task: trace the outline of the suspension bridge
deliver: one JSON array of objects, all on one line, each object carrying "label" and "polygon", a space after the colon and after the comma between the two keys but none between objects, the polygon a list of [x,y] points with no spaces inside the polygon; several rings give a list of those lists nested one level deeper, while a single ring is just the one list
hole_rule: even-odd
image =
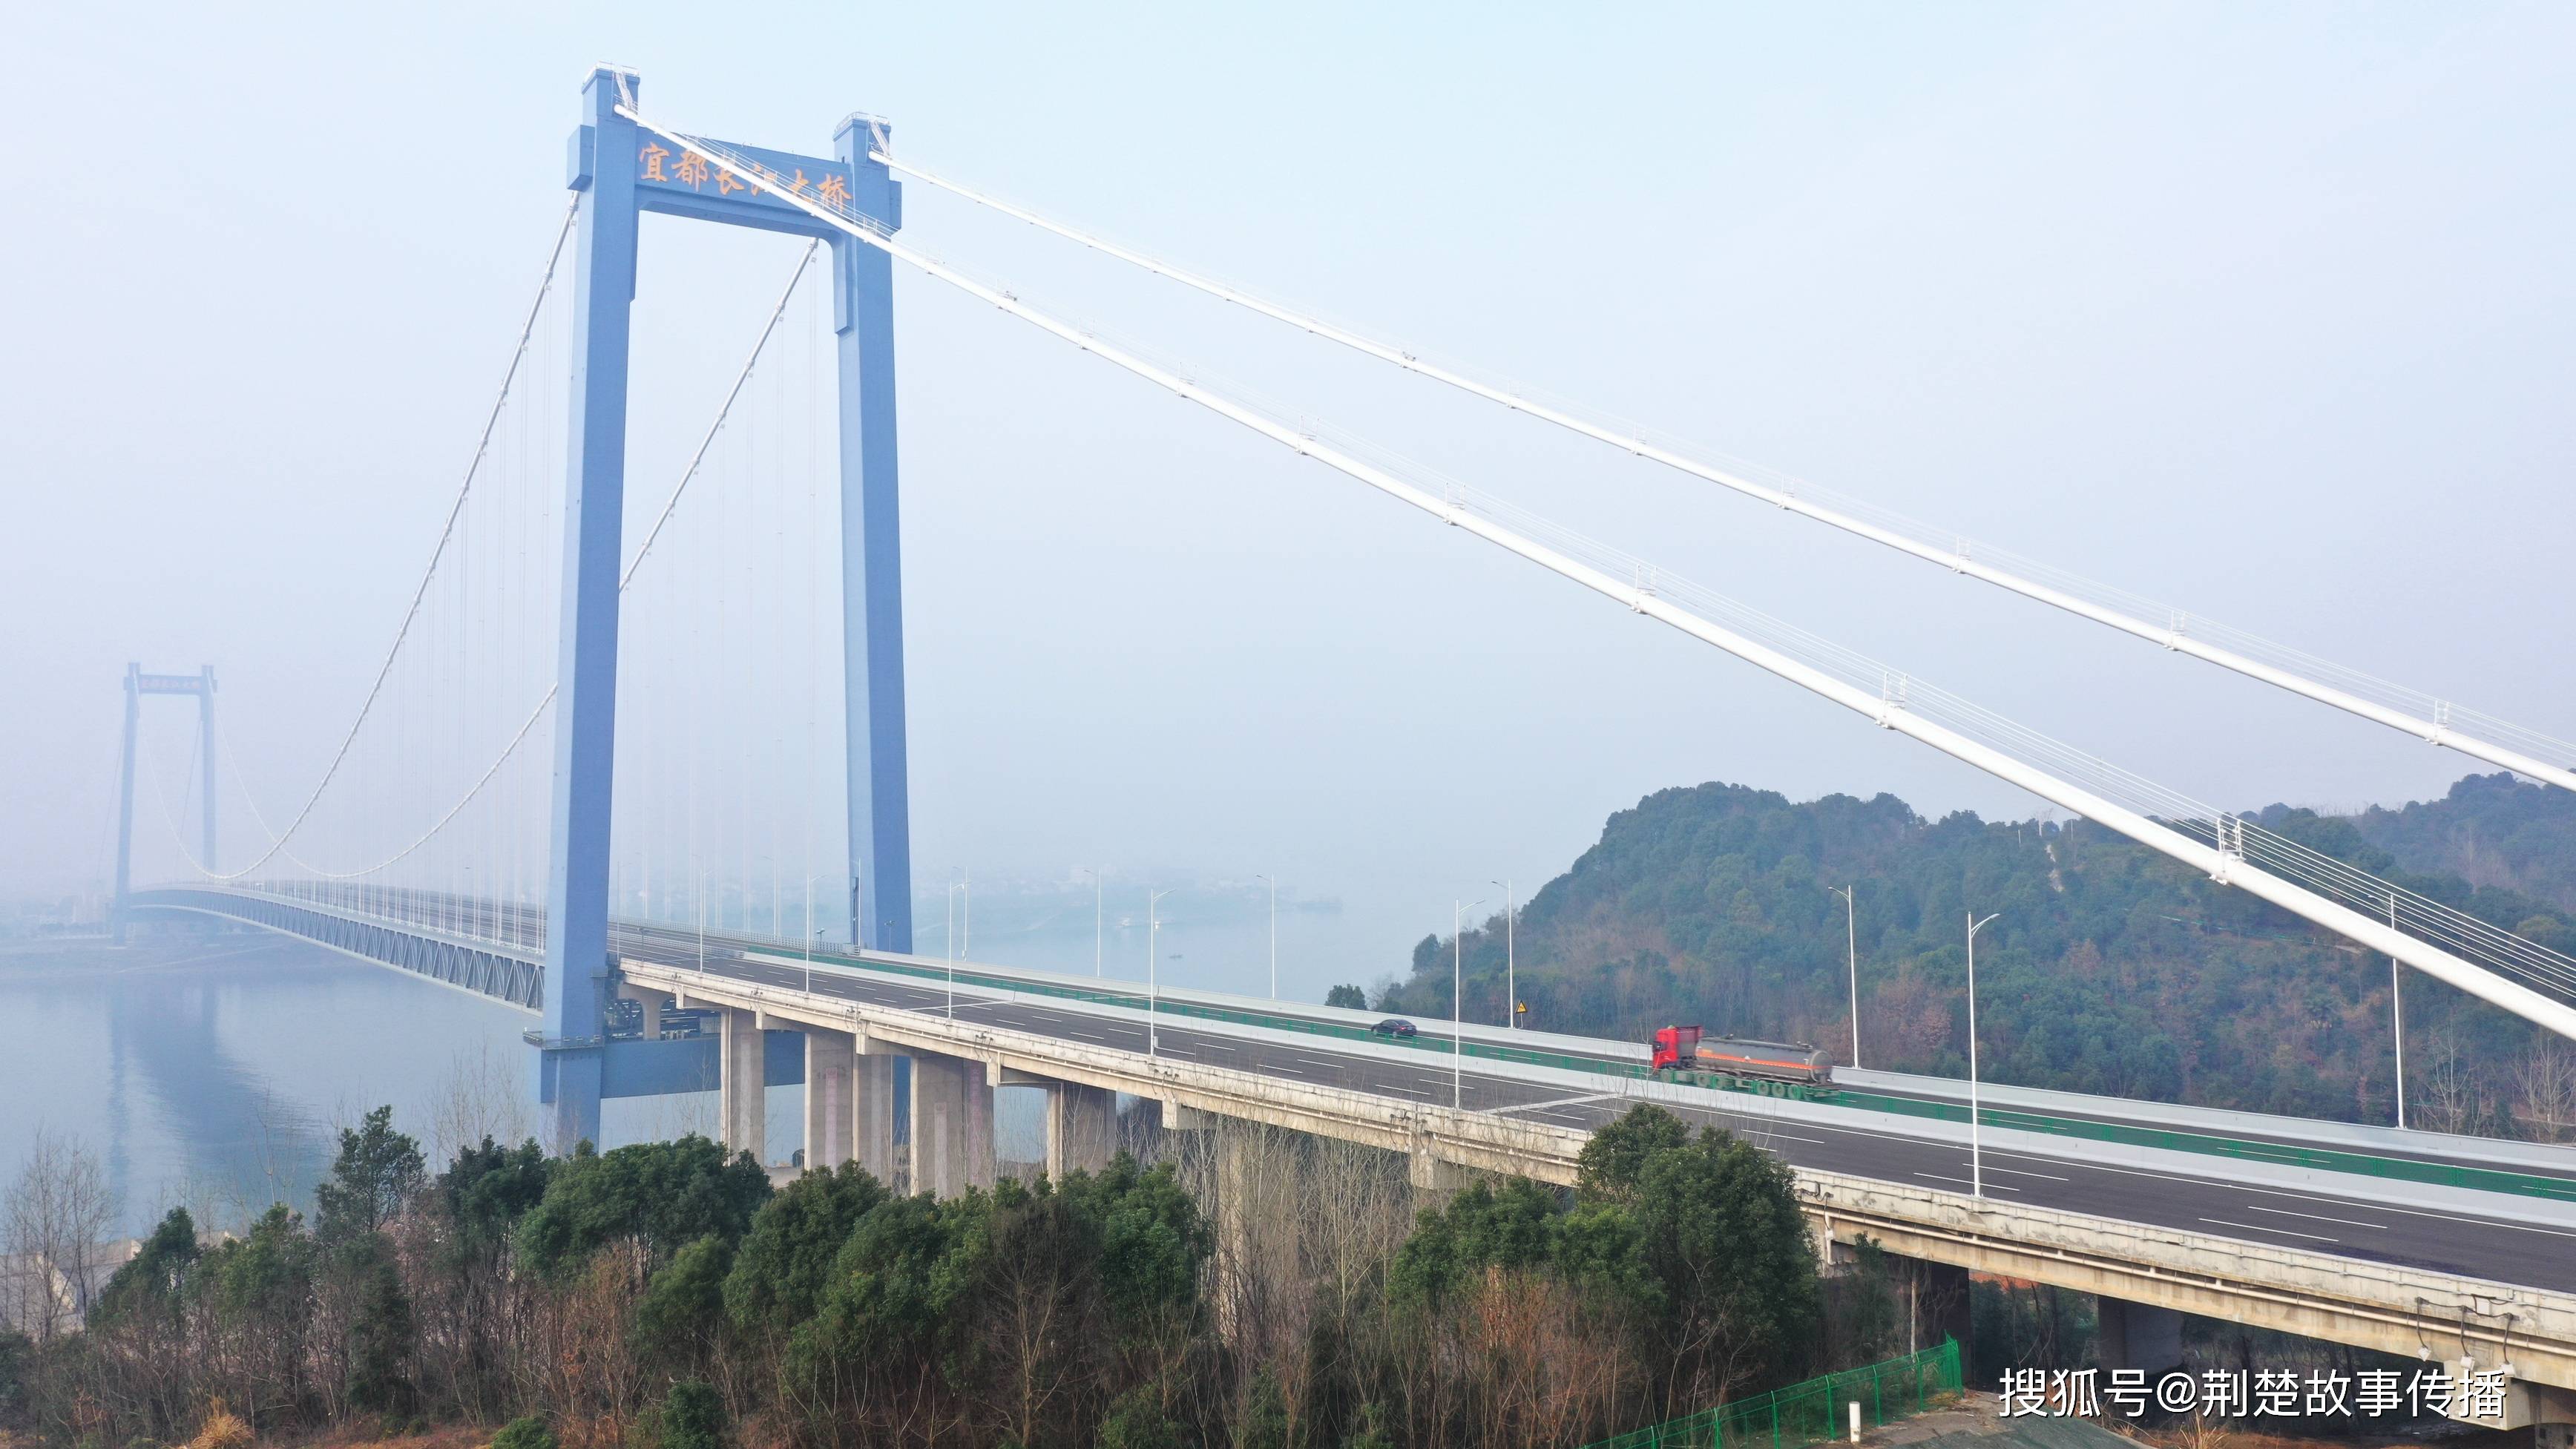
[{"label": "suspension bridge", "polygon": [[[900,264],[1430,519],[2166,855],[2372,953],[2576,1039],[2576,959],[2302,845],[1569,528],[1037,305],[904,239],[903,185],[929,185],[1393,368],[2164,649],[2562,789],[2576,789],[2576,744],[1851,498],[1740,466],[1518,391],[1015,205],[900,156],[884,120],[855,114],[816,156],[743,146],[686,132],[645,110],[634,73],[604,66],[589,77],[570,151],[569,201],[430,555],[362,700],[290,809],[262,809],[215,708],[215,674],[127,671],[114,920],[206,915],[291,934],[529,1011],[530,1090],[551,1145],[598,1139],[603,1099],[717,1089],[728,1143],[768,1159],[762,1090],[802,1083],[808,1165],[853,1161],[943,1194],[993,1180],[992,1094],[1018,1086],[1047,1092],[1049,1165],[1060,1171],[1105,1159],[1116,1093],[1153,1100],[1173,1131],[1258,1120],[1408,1152],[1426,1186],[1482,1169],[1566,1180],[1587,1131],[1640,1099],[1752,1135],[1793,1164],[1827,1254],[1862,1237],[1954,1271],[2004,1271],[2105,1295],[2126,1356],[2159,1359],[2185,1310],[2506,1372],[2516,1387],[2492,1423],[2576,1422],[2576,1151],[2172,1107],[1850,1073],[1823,1099],[1659,1081],[1634,1045],[1445,1023],[1390,1041],[1352,1013],[1022,970],[914,951],[892,279]],[[644,215],[756,229],[806,242],[677,476],[629,497],[630,338]],[[175,793],[139,740],[148,698],[198,700],[188,781]],[[139,795],[156,802],[183,870],[156,883],[133,880]],[[217,799],[242,800],[257,844],[224,852]],[[682,1010],[715,1022],[701,1037],[661,1029]]]}]

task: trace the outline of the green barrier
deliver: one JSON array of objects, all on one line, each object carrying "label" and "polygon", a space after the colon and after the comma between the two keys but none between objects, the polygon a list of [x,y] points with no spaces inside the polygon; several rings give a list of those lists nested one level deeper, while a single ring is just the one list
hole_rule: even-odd
[{"label": "green barrier", "polygon": [[1865,1423],[1877,1427],[1953,1400],[1963,1389],[1959,1345],[1947,1338],[1940,1346],[1906,1357],[1832,1374],[1596,1442],[1585,1449],[1782,1449],[1839,1439],[1849,1430],[1849,1405],[1858,1402]]},{"label": "green barrier", "polygon": [[[2245,1161],[2255,1161],[2392,1180],[2576,1203],[2576,1181],[2490,1168],[2375,1155],[2339,1149],[2225,1137],[2121,1123],[2057,1117],[2003,1108],[1980,1108],[1979,1123],[2075,1140],[2154,1148]],[[1837,1093],[1836,1104],[1897,1115],[1962,1123],[1970,1119],[1963,1105],[1849,1090]]]},{"label": "green barrier", "polygon": [[[2245,1161],[2258,1161],[2400,1181],[2576,1203],[2576,1180],[2462,1165],[2053,1116],[2002,1108],[1981,1108],[1980,1123],[2070,1139],[2153,1148]],[[1167,999],[1153,1001],[1141,993],[1038,982],[962,970],[952,977],[957,984],[1143,1011],[1162,1017],[1193,1019],[1449,1055],[1453,1039],[1439,1036],[1385,1037],[1359,1026]],[[1821,1090],[1724,1076],[1685,1084],[1716,1092],[1777,1097],[1785,1095],[1898,1116],[1961,1123],[1969,1121],[1965,1105],[1839,1088]],[[1646,1065],[1467,1040],[1462,1053],[1468,1057],[1634,1080],[1657,1079]],[[861,970],[947,983],[947,970],[819,954],[814,959]]]}]

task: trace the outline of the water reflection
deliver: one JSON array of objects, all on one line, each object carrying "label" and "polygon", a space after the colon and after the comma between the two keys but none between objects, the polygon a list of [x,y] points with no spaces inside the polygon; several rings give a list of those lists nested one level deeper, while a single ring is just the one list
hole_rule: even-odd
[{"label": "water reflection", "polygon": [[235,1224],[274,1200],[309,1208],[311,1185],[330,1160],[337,1125],[388,1102],[407,1131],[427,1137],[428,1105],[466,1060],[515,1055],[523,1013],[269,933],[238,931],[141,938],[123,950],[100,942],[10,943],[0,951],[0,1016],[13,1038],[0,1066],[0,1177],[12,1175],[39,1129],[68,1137],[99,1156],[119,1199],[119,1230],[139,1233],[172,1205],[184,1205],[214,1224]]}]

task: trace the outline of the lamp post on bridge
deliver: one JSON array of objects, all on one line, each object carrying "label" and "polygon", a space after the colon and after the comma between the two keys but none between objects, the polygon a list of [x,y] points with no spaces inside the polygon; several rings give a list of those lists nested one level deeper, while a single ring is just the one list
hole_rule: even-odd
[{"label": "lamp post on bridge", "polygon": [[1860,1054],[1858,1025],[1859,1013],[1857,983],[1856,922],[1856,907],[1853,896],[1854,887],[1847,885],[1842,887],[1826,886],[1829,891],[1840,895],[1845,899],[1847,908],[1847,940],[1852,1018],[1851,1032],[1852,1042],[1852,1065],[1857,1069],[1860,1065]]},{"label": "lamp post on bridge", "polygon": [[[2392,998],[2392,1038],[2394,1053],[2394,1086],[2396,1126],[2399,1130],[2406,1130],[2403,1037],[2402,988],[2402,966],[2393,954],[2391,960]],[[2397,927],[2397,899],[2393,889],[2389,898],[2389,923],[2393,932]]]},{"label": "lamp post on bridge", "polygon": [[2000,914],[1991,914],[1979,921],[1971,910],[1967,915],[1967,965],[1972,1171],[1972,1195],[1982,1197],[1981,1142],[1981,1118],[1977,1056],[1976,1001],[1974,966],[1974,942],[1979,931]]},{"label": "lamp post on bridge", "polygon": [[1468,903],[1453,903],[1453,1109],[1463,1108],[1463,918],[1465,911],[1482,905],[1484,900]]},{"label": "lamp post on bridge", "polygon": [[1158,1047],[1157,1028],[1158,1004],[1158,965],[1157,944],[1159,921],[1156,909],[1159,900],[1170,894],[1170,890],[1155,892],[1149,888],[1148,921],[1149,992],[1147,1034],[1149,1059],[1155,1055]]},{"label": "lamp post on bridge", "polygon": [[1270,968],[1270,996],[1275,1002],[1278,998],[1277,913],[1277,882],[1275,878],[1257,874],[1256,878],[1268,884],[1270,891],[1270,917],[1269,940]]},{"label": "lamp post on bridge", "polygon": [[1093,874],[1095,884],[1095,978],[1099,978],[1103,971],[1103,938],[1105,875],[1102,867],[1076,867],[1083,872]]},{"label": "lamp post on bridge", "polygon": [[948,889],[946,923],[943,929],[943,944],[946,963],[946,1016],[953,1021],[954,1015],[954,975],[957,952],[956,927],[956,907],[959,884],[952,882]]},{"label": "lamp post on bridge", "polygon": [[1519,1026],[1520,1005],[1516,987],[1516,959],[1514,909],[1511,881],[1507,878],[1501,881],[1488,883],[1497,884],[1504,890],[1507,952],[1507,991],[1505,1027],[1509,1030],[1517,1030]]}]

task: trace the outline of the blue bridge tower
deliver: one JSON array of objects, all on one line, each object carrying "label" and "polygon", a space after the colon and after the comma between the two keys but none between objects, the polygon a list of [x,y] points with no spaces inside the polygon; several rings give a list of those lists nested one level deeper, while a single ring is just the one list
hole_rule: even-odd
[{"label": "blue bridge tower", "polygon": [[571,393],[542,1026],[533,1035],[542,1134],[555,1150],[598,1139],[609,959],[608,896],[630,337],[641,215],[653,212],[823,239],[833,248],[845,620],[851,945],[864,949],[911,951],[911,903],[890,257],[780,198],[796,193],[889,233],[900,226],[900,185],[868,154],[884,145],[884,124],[861,114],[843,121],[829,159],[722,144],[760,179],[750,184],[636,125],[637,73],[603,65],[588,78],[570,156],[570,187],[578,194]]}]

